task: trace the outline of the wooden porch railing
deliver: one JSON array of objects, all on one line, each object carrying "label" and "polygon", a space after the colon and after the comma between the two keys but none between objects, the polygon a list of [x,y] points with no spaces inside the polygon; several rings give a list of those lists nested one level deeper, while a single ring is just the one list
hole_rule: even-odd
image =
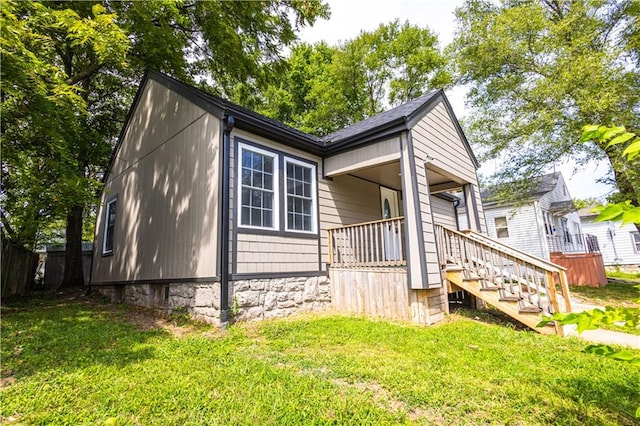
[{"label": "wooden porch railing", "polygon": [[466,274],[483,282],[487,289],[498,289],[503,300],[518,300],[521,308],[525,310],[530,307],[537,307],[544,313],[571,312],[570,297],[565,268],[536,257],[472,231],[459,232],[439,225],[435,225],[436,236],[440,261],[445,268],[447,264],[462,267]]},{"label": "wooden porch railing", "polygon": [[406,266],[406,253],[404,233],[404,217],[398,217],[328,229],[329,262],[332,267],[373,267]]}]

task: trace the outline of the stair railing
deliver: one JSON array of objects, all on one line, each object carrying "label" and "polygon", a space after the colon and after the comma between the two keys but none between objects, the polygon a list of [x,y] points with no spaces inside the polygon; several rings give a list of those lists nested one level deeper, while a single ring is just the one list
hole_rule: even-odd
[{"label": "stair railing", "polygon": [[505,300],[518,300],[520,306],[524,311],[528,308],[538,309],[547,314],[571,311],[570,297],[565,268],[529,254],[472,231],[459,232],[440,225],[435,225],[436,238],[441,266],[454,265],[461,267],[468,278],[478,279],[488,289],[497,289]]}]

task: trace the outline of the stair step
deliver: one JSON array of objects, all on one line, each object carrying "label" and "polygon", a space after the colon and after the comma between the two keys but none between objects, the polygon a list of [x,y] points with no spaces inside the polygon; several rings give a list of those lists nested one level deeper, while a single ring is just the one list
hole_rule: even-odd
[{"label": "stair step", "polygon": [[542,312],[542,309],[538,307],[534,306],[528,306],[526,307],[520,308],[519,312],[522,313],[538,313]]},{"label": "stair step", "polygon": [[501,287],[495,286],[488,286],[484,287],[482,287],[481,286],[480,291],[497,291],[502,289]]},{"label": "stair step", "polygon": [[499,301],[507,301],[516,302],[521,300],[524,298],[517,296],[504,296],[499,299]]},{"label": "stair step", "polygon": [[476,276],[473,276],[469,277],[463,278],[463,281],[477,281],[482,280],[482,277]]},{"label": "stair step", "polygon": [[445,271],[450,272],[457,272],[462,271],[465,269],[458,265],[454,265],[448,264],[445,267]]}]

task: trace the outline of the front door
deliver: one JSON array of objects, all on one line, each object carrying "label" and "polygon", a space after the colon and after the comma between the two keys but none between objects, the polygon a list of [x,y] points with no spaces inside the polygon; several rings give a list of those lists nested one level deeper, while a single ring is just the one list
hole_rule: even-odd
[{"label": "front door", "polygon": [[[401,243],[397,227],[398,223],[396,222],[385,225],[382,237],[383,241],[384,256],[385,260],[390,261],[399,260],[401,257]],[[388,219],[400,216],[399,215],[398,192],[384,187],[380,187],[382,216],[383,219]]]},{"label": "front door", "polygon": [[387,219],[399,216],[399,212],[398,195],[397,191],[383,187],[380,187],[381,200],[382,214],[382,219]]}]

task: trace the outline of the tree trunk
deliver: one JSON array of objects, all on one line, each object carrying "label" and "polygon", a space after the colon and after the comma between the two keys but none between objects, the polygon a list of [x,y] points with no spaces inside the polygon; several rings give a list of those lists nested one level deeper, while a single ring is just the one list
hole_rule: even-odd
[{"label": "tree trunk", "polygon": [[61,287],[69,287],[84,286],[84,280],[82,262],[82,238],[83,208],[80,206],[73,206],[67,216],[66,231],[66,248],[65,257],[64,274]]}]

